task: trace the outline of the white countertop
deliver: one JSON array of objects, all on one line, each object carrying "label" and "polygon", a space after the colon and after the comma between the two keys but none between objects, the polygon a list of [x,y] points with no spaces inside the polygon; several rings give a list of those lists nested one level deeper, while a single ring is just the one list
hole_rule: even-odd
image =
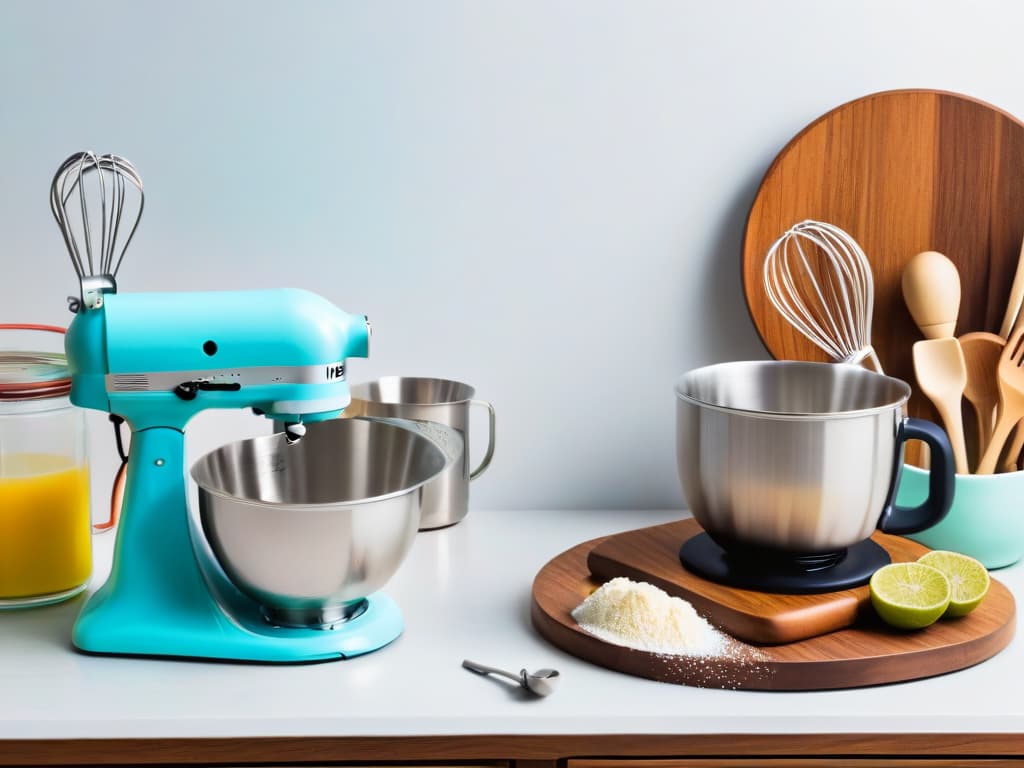
[{"label": "white countertop", "polygon": [[[68,637],[82,600],[26,611],[0,613],[0,739],[256,737],[263,736],[418,736],[424,735],[641,733],[646,734],[913,733],[1024,733],[1024,663],[1018,639],[996,657],[972,668],[930,679],[871,688],[830,692],[790,693],[696,689],[635,678],[583,662],[549,645],[532,629],[528,615],[533,575],[553,556],[584,540],[681,517],[670,512],[472,512],[462,523],[442,531],[420,533],[406,562],[385,590],[399,603],[406,620],[405,635],[384,650],[352,660],[295,666],[278,666],[85,656],[72,650]],[[562,673],[561,688],[548,699],[534,699],[497,680],[477,676],[459,667],[466,658],[509,669],[555,667]],[[1024,565],[994,572],[1018,596],[1024,588]],[[107,569],[113,537],[96,538],[97,579]]]}]

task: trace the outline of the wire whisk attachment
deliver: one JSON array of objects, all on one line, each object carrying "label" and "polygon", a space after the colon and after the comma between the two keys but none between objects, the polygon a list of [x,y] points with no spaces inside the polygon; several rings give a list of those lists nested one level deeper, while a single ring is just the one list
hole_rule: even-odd
[{"label": "wire whisk attachment", "polygon": [[862,364],[881,373],[882,367],[870,340],[874,298],[874,286],[870,263],[858,243],[845,231],[829,223],[806,220],[793,226],[773,243],[766,256],[763,273],[764,283],[769,300],[791,325],[835,361]]},{"label": "wire whisk attachment", "polygon": [[50,207],[62,235],[81,285],[81,300],[71,299],[70,308],[75,312],[102,306],[103,294],[116,292],[116,276],[140,221],[144,205],[144,193],[141,178],[132,164],[124,158],[113,154],[97,155],[92,152],[78,152],[67,158],[58,169],[51,183]]}]

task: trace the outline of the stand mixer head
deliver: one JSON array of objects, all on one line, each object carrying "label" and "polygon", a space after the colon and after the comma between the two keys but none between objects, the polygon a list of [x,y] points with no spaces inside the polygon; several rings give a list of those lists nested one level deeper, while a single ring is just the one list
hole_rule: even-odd
[{"label": "stand mixer head", "polygon": [[[350,403],[346,359],[367,356],[370,328],[365,316],[347,314],[316,294],[294,288],[277,290],[118,294],[115,277],[142,210],[142,183],[131,164],[118,156],[80,153],[66,160],[54,178],[50,202],[81,283],[81,297],[71,303],[76,315],[66,334],[66,351],[72,378],[71,400],[75,405],[117,414],[131,425],[132,440],[122,514],[110,578],[85,604],[73,631],[73,643],[82,650],[103,653],[184,656],[271,661],[302,661],[359,655],[387,644],[402,631],[401,616],[392,602],[380,592],[370,597],[367,609],[338,629],[275,626],[266,621],[254,603],[230,588],[189,520],[184,465],[184,428],[193,415],[206,408],[250,408],[257,414],[285,423],[289,443],[301,439],[305,424],[334,418]],[[138,212],[130,230],[122,226],[127,189],[139,190]],[[88,208],[86,189],[99,190],[99,216]],[[242,507],[274,504],[254,497],[239,500]],[[269,471],[284,471],[283,461]],[[118,252],[119,236],[128,235]]]},{"label": "stand mixer head", "polygon": [[[136,430],[158,425],[182,428],[194,414],[208,408],[253,408],[257,413],[291,426],[335,417],[351,402],[345,368],[348,357],[368,357],[370,329],[366,318],[347,314],[316,294],[295,289],[253,291],[104,294],[102,306],[80,312],[68,329],[67,346],[72,375],[72,402],[80,406],[110,411],[125,417]],[[302,431],[293,429],[293,438]]]}]

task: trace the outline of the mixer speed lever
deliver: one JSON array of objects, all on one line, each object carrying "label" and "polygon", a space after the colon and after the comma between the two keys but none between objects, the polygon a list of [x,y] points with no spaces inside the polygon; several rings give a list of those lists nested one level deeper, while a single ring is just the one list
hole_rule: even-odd
[{"label": "mixer speed lever", "polygon": [[242,388],[238,382],[228,383],[221,383],[206,381],[192,381],[180,383],[174,390],[174,392],[181,400],[194,400],[200,390],[205,391],[238,391]]}]

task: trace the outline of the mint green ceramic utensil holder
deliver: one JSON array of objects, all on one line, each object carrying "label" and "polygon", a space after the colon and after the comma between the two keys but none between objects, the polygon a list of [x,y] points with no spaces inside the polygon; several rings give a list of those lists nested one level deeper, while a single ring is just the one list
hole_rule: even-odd
[{"label": "mint green ceramic utensil holder", "polygon": [[[955,479],[955,497],[950,511],[942,521],[930,528],[908,537],[931,548],[957,552],[973,557],[990,569],[1001,568],[1012,564],[1024,557],[1024,471],[989,475],[957,475]],[[897,491],[897,503],[903,505],[918,503],[927,496],[928,472],[909,465],[904,465]]]}]

